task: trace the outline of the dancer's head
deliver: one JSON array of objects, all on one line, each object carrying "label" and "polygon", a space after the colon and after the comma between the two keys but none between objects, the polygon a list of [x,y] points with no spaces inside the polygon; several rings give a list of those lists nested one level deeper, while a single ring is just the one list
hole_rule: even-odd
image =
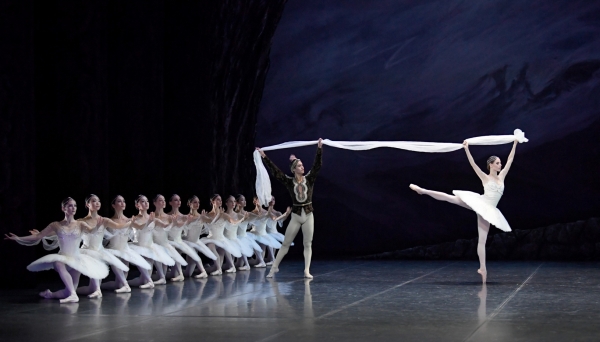
[{"label": "dancer's head", "polygon": [[125,199],[121,195],[117,195],[111,202],[112,207],[115,211],[116,212],[121,212],[125,210],[126,206]]},{"label": "dancer's head", "polygon": [[165,208],[166,206],[166,201],[163,195],[159,194],[157,194],[153,200],[153,203],[155,207],[157,210],[161,210]]},{"label": "dancer's head", "polygon": [[237,205],[236,207],[236,211],[240,211],[242,209],[246,206],[246,200],[244,195],[238,194],[236,197],[236,201]]},{"label": "dancer's head", "polygon": [[295,175],[302,176],[304,173],[304,167],[302,161],[292,154],[289,159],[290,159],[290,168],[291,172]]},{"label": "dancer's head", "polygon": [[271,199],[269,203],[269,206],[274,206],[275,204],[275,197],[273,196],[271,196]]},{"label": "dancer's head", "polygon": [[198,210],[200,206],[200,202],[199,198],[195,195],[194,195],[188,199],[187,204],[187,205],[190,209],[191,210]]},{"label": "dancer's head", "polygon": [[181,204],[181,200],[179,195],[175,194],[172,194],[170,198],[169,203],[173,210],[180,208]]},{"label": "dancer's head", "polygon": [[64,212],[66,216],[74,216],[76,212],[77,208],[77,207],[76,203],[74,199],[70,197],[66,197],[61,203],[61,208],[63,212]]},{"label": "dancer's head", "polygon": [[261,203],[258,197],[258,196],[255,195],[253,198],[253,204],[256,206],[260,207],[261,205]]},{"label": "dancer's head", "polygon": [[220,195],[218,194],[213,194],[215,195],[211,196],[210,201],[211,205],[216,206],[214,207],[218,208],[222,207],[222,200]]},{"label": "dancer's head", "polygon": [[140,211],[147,211],[149,208],[149,202],[147,197],[141,194],[137,196],[137,197],[135,200],[135,207]]},{"label": "dancer's head", "polygon": [[232,210],[234,209],[236,205],[236,201],[234,197],[235,196],[229,195],[231,196],[228,196],[225,203],[226,205],[227,210]]},{"label": "dancer's head", "polygon": [[491,171],[500,172],[502,168],[502,166],[500,158],[496,156],[490,156],[487,160],[487,169]]},{"label": "dancer's head", "polygon": [[94,194],[90,194],[85,200],[86,207],[92,212],[97,211],[101,208],[101,204],[100,200],[98,196]]}]

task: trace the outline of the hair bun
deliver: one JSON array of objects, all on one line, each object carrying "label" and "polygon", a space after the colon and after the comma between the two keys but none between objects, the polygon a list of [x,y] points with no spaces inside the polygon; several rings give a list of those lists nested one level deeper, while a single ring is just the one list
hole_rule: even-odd
[{"label": "hair bun", "polygon": [[293,154],[291,154],[289,158],[290,162],[291,162],[297,159],[297,157]]}]

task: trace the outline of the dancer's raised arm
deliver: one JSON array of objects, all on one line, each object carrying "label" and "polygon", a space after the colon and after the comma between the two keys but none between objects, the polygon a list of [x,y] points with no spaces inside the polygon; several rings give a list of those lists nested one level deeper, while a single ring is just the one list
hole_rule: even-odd
[{"label": "dancer's raised arm", "polygon": [[57,234],[54,227],[58,223],[54,222],[50,224],[40,232],[36,230],[30,231],[31,235],[23,237],[20,237],[12,233],[5,234],[5,240],[14,240],[18,242],[37,242],[43,238],[49,236]]},{"label": "dancer's raised arm", "polygon": [[466,140],[463,142],[463,146],[465,150],[466,154],[471,165],[475,172],[481,180],[483,183],[487,182],[487,176],[479,167],[475,162],[469,150],[469,146],[467,141]]},{"label": "dancer's raised arm", "polygon": [[307,178],[314,182],[321,168],[322,164],[322,141],[321,137],[318,141],[318,145],[317,152],[315,156],[315,158],[312,169],[311,169],[307,175]]},{"label": "dancer's raised arm", "polygon": [[500,180],[503,181],[507,174],[513,162],[518,142],[518,140],[515,140],[511,151],[507,160],[507,162],[505,166],[502,170],[498,175]]},{"label": "dancer's raised arm", "polygon": [[288,183],[292,180],[284,174],[266,155],[263,150],[259,148],[255,148],[260,154],[264,161],[266,165],[273,174],[277,180],[284,184]]}]

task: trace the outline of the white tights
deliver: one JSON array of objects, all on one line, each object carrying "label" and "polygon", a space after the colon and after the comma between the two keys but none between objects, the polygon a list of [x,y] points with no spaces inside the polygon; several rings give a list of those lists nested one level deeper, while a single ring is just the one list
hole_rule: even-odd
[{"label": "white tights", "polygon": [[306,214],[303,209],[300,216],[292,212],[291,220],[286,229],[284,241],[281,248],[278,253],[272,267],[277,270],[283,258],[288,252],[291,244],[302,227],[305,265],[305,272],[308,273],[310,267],[312,255],[312,242],[314,231],[314,218],[313,213]]}]

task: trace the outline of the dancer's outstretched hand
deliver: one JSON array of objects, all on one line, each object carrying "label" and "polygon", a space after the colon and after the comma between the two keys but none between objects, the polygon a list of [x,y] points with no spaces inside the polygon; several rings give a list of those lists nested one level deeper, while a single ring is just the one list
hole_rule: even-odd
[{"label": "dancer's outstretched hand", "polygon": [[154,221],[155,217],[155,213],[153,212],[151,213],[150,213],[148,218],[147,223],[150,223]]},{"label": "dancer's outstretched hand", "polygon": [[100,216],[97,218],[96,225],[95,227],[97,228],[102,225],[103,219],[104,218]]},{"label": "dancer's outstretched hand", "polygon": [[265,153],[258,147],[256,147],[256,149],[263,158],[265,157]]},{"label": "dancer's outstretched hand", "polygon": [[17,240],[18,238],[18,236],[12,233],[7,233],[9,234],[5,234],[5,240]]},{"label": "dancer's outstretched hand", "polygon": [[323,144],[323,139],[321,138],[319,138],[318,143],[318,147],[321,148]]},{"label": "dancer's outstretched hand", "polygon": [[466,149],[468,149],[469,144],[468,143],[465,139],[463,142],[463,147]]},{"label": "dancer's outstretched hand", "polygon": [[29,231],[31,235],[38,235],[40,232],[36,229],[31,230]]}]

